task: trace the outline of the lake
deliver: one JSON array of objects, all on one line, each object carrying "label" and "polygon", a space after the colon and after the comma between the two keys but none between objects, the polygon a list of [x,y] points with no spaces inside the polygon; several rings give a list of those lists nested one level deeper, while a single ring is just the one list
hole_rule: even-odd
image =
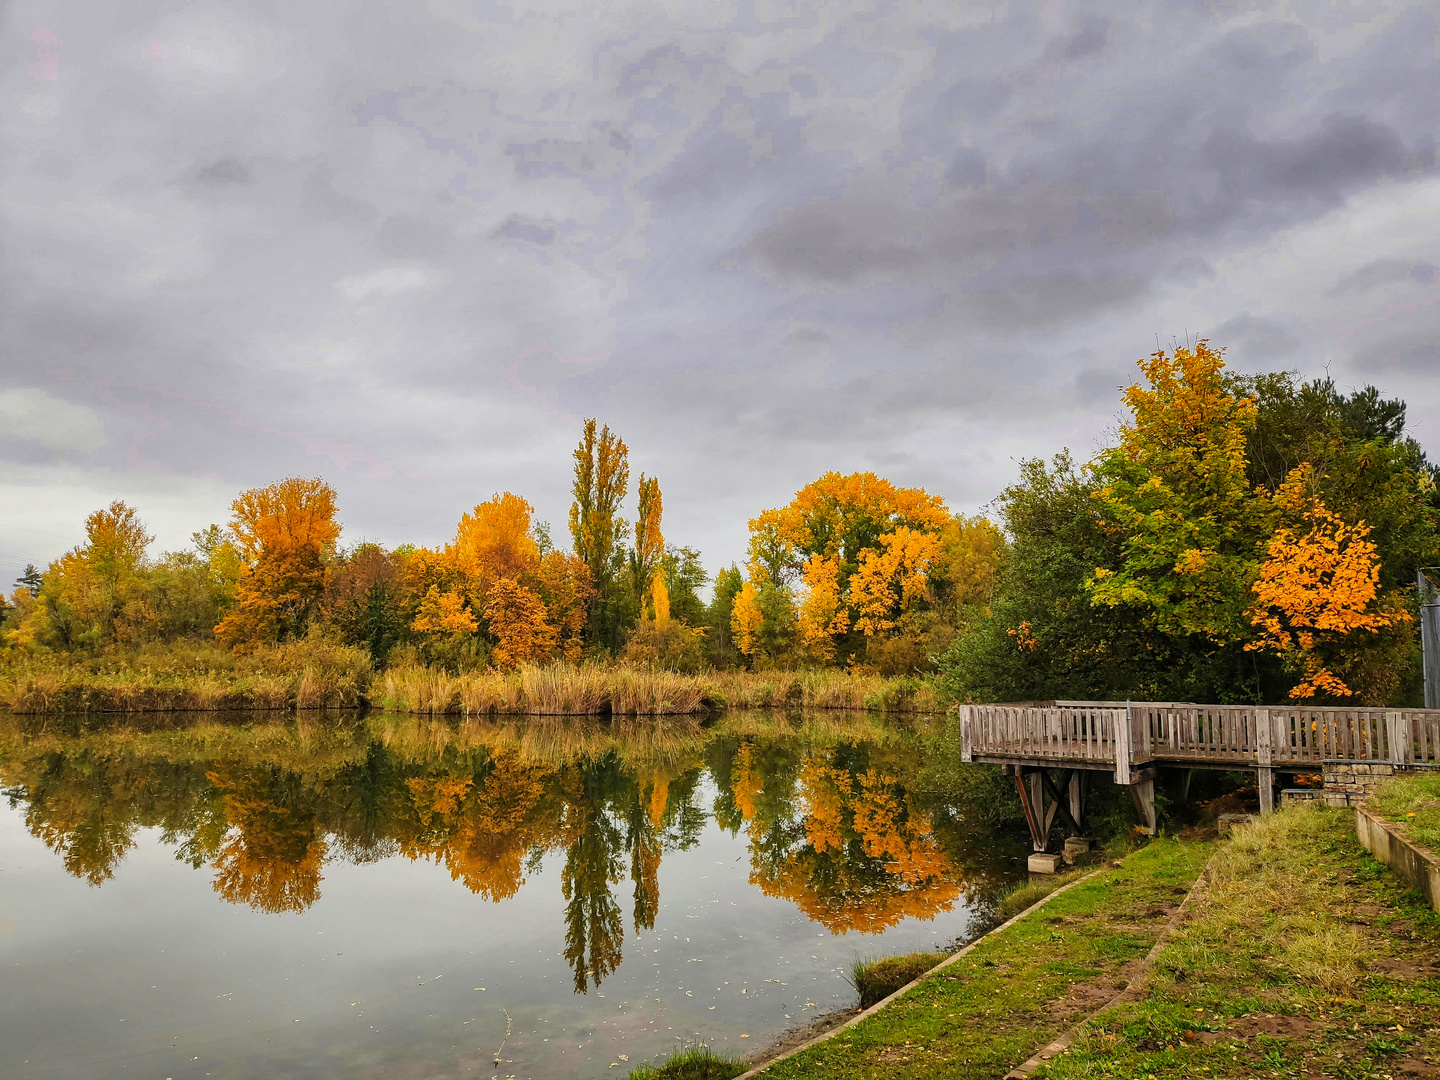
[{"label": "lake", "polygon": [[855,959],[945,946],[970,935],[990,916],[986,899],[1021,870],[1024,846],[936,792],[942,720],[732,713],[716,721],[433,720],[391,716],[0,720],[0,1076],[26,1078],[624,1077],[632,1066],[697,1040],[743,1055],[822,1013],[855,1003],[846,976]]}]

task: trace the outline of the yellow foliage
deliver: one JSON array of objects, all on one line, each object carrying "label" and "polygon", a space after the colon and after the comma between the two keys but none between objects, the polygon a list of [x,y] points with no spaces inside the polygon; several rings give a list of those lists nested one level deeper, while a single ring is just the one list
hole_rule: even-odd
[{"label": "yellow foliage", "polygon": [[850,582],[850,601],[857,614],[854,628],[867,636],[880,635],[894,628],[900,615],[912,609],[926,594],[928,573],[940,557],[939,539],[934,535],[903,527],[880,538],[881,550],[870,548],[862,552],[858,569]]},{"label": "yellow foliage", "polygon": [[658,623],[667,623],[670,619],[670,608],[668,592],[663,575],[656,575],[651,588],[651,601],[654,620]]},{"label": "yellow foliage", "polygon": [[555,629],[548,621],[546,607],[540,596],[514,579],[501,577],[492,583],[484,611],[490,630],[496,641],[492,657],[497,664],[508,667],[524,663],[541,663],[552,658],[557,637]]},{"label": "yellow foliage", "polygon": [[527,501],[506,491],[475,507],[473,512],[463,515],[457,527],[456,539],[447,551],[457,568],[482,590],[498,577],[516,578],[535,569],[540,561],[539,548],[530,534],[533,509]]},{"label": "yellow foliage", "polygon": [[828,661],[833,658],[835,649],[833,636],[844,632],[849,628],[850,618],[843,601],[839,579],[840,567],[838,557],[827,558],[817,554],[810,557],[802,569],[804,595],[798,609],[797,618],[803,650],[812,658],[821,661]]},{"label": "yellow foliage", "polygon": [[461,594],[450,590],[443,591],[433,584],[424,596],[411,629],[424,633],[473,634],[478,630],[478,622]]},{"label": "yellow foliage", "polygon": [[799,491],[787,507],[765,511],[749,523],[751,538],[750,563],[764,568],[770,577],[778,577],[784,569],[799,566],[813,553],[854,564],[875,532],[890,532],[902,526],[921,531],[939,532],[951,519],[942,499],[917,488],[899,488],[872,473],[839,474],[831,471]]},{"label": "yellow foliage", "polygon": [[[1324,694],[1348,698],[1353,692],[1336,669],[1355,659],[1346,641],[1359,631],[1371,633],[1411,619],[1409,613],[1398,609],[1372,610],[1378,593],[1380,568],[1368,526],[1362,522],[1350,526],[1316,501],[1305,514],[1308,532],[1281,527],[1269,542],[1266,560],[1253,587],[1255,603],[1249,614],[1261,636],[1244,647],[1248,650],[1264,649],[1279,653],[1304,676],[1289,696],[1301,700]],[[1298,485],[1286,485],[1278,495],[1283,502],[1294,503],[1299,489]]]},{"label": "yellow foliage", "polygon": [[758,592],[753,583],[747,580],[735,597],[732,606],[731,627],[736,647],[742,654],[748,657],[754,653],[757,642],[757,636],[762,620],[762,615],[758,599]]}]

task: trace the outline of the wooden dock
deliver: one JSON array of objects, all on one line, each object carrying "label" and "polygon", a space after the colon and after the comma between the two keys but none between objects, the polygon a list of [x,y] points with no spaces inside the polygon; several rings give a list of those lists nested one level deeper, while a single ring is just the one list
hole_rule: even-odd
[{"label": "wooden dock", "polygon": [[963,761],[1001,764],[1015,777],[1037,851],[1043,851],[1057,813],[1076,836],[1082,834],[1086,777],[1097,771],[1113,773],[1114,782],[1128,787],[1150,831],[1155,827],[1154,781],[1159,767],[1186,769],[1185,789],[1192,769],[1256,769],[1262,811],[1272,810],[1276,774],[1322,772],[1325,762],[1363,762],[1408,765],[1440,763],[1440,709],[1399,710],[1295,706],[1235,706],[1169,702],[1055,701],[961,707]]}]

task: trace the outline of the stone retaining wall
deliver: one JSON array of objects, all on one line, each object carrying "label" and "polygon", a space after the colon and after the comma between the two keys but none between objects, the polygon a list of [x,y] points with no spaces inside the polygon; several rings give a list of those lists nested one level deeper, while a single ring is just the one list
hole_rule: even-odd
[{"label": "stone retaining wall", "polygon": [[1396,875],[1421,891],[1434,910],[1440,911],[1440,862],[1433,853],[1404,837],[1397,826],[1362,807],[1356,807],[1356,825],[1358,841],[1378,860],[1389,866]]},{"label": "stone retaining wall", "polygon": [[1440,766],[1432,764],[1400,764],[1363,761],[1337,761],[1323,762],[1324,798],[1326,805],[1333,807],[1357,807],[1366,802],[1369,796],[1379,784],[1393,776],[1437,771]]}]

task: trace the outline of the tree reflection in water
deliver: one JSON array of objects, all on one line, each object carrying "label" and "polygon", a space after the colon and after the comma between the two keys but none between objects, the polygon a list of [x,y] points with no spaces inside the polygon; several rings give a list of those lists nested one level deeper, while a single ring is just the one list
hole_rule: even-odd
[{"label": "tree reflection in water", "polygon": [[[474,894],[497,903],[511,899],[547,853],[561,853],[566,952],[577,994],[599,985],[621,962],[625,925],[617,888],[629,872],[634,932],[653,928],[660,906],[659,872],[663,856],[695,845],[707,820],[748,839],[752,882],[768,896],[784,898],[832,932],[878,932],[908,917],[933,918],[988,874],[987,853],[955,830],[956,808],[925,806],[913,783],[926,753],[922,736],[872,741],[816,729],[765,728],[758,734],[672,722],[669,728],[578,721],[558,733],[498,722],[419,725],[377,717],[328,726],[311,721],[225,726],[213,722],[141,735],[123,730],[71,737],[25,734],[13,723],[0,732],[0,775],[12,805],[23,804],[28,829],[61,857],[68,872],[97,886],[114,876],[139,828],[158,827],[180,860],[214,870],[214,889],[223,899],[270,913],[301,912],[319,899],[326,862],[365,862],[398,854],[444,867]],[[715,785],[710,807],[703,806],[702,780]]]}]

